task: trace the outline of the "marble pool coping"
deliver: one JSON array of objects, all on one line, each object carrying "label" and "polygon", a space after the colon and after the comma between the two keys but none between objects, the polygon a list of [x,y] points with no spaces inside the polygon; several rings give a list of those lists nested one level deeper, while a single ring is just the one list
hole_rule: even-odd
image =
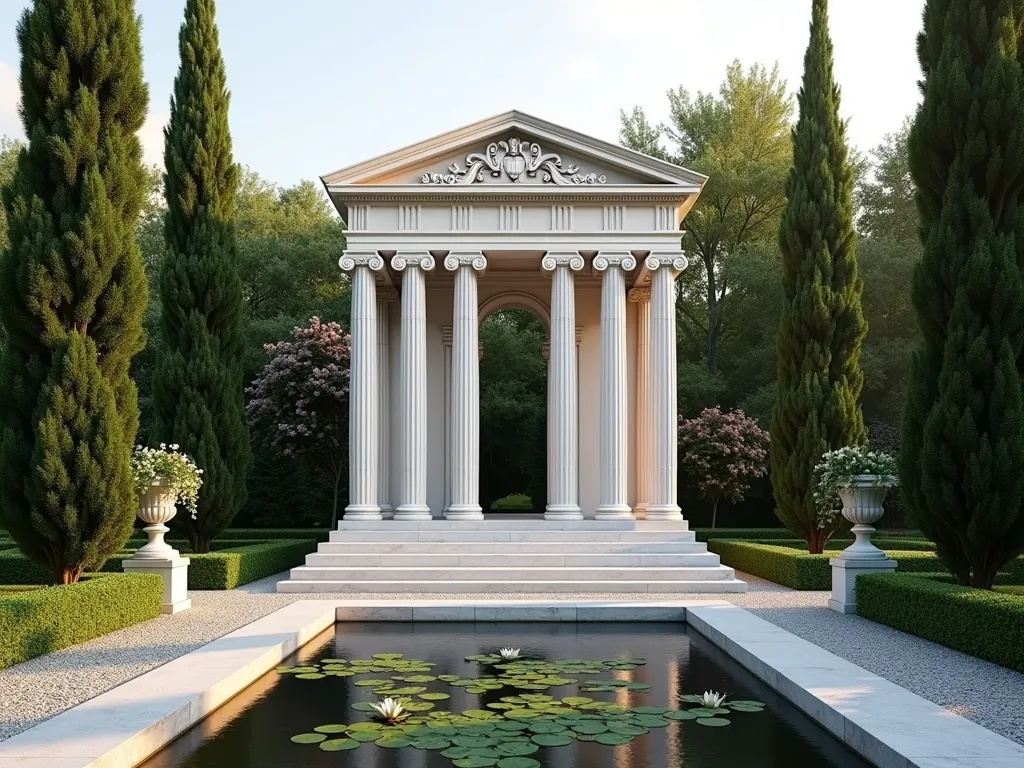
[{"label": "marble pool coping", "polygon": [[337,621],[683,621],[868,760],[884,768],[1024,768],[1024,748],[727,602],[716,600],[637,602],[608,600],[578,601],[499,600],[487,601],[414,600],[382,601],[336,599],[298,601],[0,743],[0,768],[133,768],[197,723]]}]

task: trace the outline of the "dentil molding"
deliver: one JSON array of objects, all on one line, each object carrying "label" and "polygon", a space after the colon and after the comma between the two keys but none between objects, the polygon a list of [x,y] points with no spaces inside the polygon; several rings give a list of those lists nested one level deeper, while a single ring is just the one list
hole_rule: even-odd
[{"label": "dentil molding", "polygon": [[604,184],[607,177],[593,173],[580,174],[578,166],[571,164],[563,168],[561,158],[558,154],[542,152],[540,145],[534,142],[526,142],[516,136],[505,140],[490,143],[484,153],[471,153],[465,157],[466,168],[456,163],[450,164],[447,174],[435,173],[424,173],[419,180],[424,184],[467,185],[484,182],[485,172],[494,178],[503,178],[511,183],[516,183],[525,177],[534,179],[539,174],[542,182],[558,185],[589,184]]}]

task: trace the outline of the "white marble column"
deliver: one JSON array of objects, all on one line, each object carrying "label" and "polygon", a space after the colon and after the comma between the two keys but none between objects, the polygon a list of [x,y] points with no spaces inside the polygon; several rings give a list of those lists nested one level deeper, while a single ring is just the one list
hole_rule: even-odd
[{"label": "white marble column", "polygon": [[391,407],[390,398],[391,383],[390,370],[390,352],[389,348],[390,326],[389,322],[390,304],[398,300],[398,292],[390,287],[377,289],[376,294],[378,369],[378,401],[380,429],[378,439],[378,488],[377,499],[383,519],[390,519],[394,513],[390,501],[390,468],[391,464],[390,433],[391,428],[390,411]]},{"label": "white marble column", "polygon": [[483,520],[479,498],[479,361],[477,273],[485,269],[487,261],[480,251],[451,251],[444,260],[444,268],[455,273],[452,336],[452,355],[450,427],[451,452],[450,477],[450,502],[445,514],[449,520]]},{"label": "white marble column", "polygon": [[542,260],[542,268],[552,276],[549,377],[548,447],[549,459],[548,500],[544,519],[555,520],[581,520],[582,516],[578,501],[578,396],[574,280],[573,273],[583,268],[585,259],[576,252],[549,252]]},{"label": "white marble column", "polygon": [[349,449],[349,503],[344,514],[344,520],[382,520],[377,500],[378,484],[379,390],[378,384],[376,296],[376,281],[373,273],[384,268],[383,259],[374,252],[351,252],[343,255],[338,262],[342,270],[351,273],[352,312],[351,331]]},{"label": "white marble column", "polygon": [[677,371],[676,362],[675,273],[684,270],[688,262],[681,253],[676,252],[650,253],[645,266],[652,272],[651,289],[651,415],[653,458],[653,485],[651,498],[646,514],[646,520],[677,521],[682,520],[681,510],[677,503],[678,449]]},{"label": "white marble column", "polygon": [[620,252],[601,252],[593,260],[593,269],[602,275],[601,318],[600,407],[600,489],[599,504],[595,517],[600,520],[633,519],[633,514],[627,502],[628,468],[628,436],[626,334],[626,300],[625,273],[636,268],[636,261],[628,251]]},{"label": "white marble column", "polygon": [[396,521],[431,520],[431,512],[427,504],[427,385],[425,273],[433,269],[435,264],[433,257],[427,252],[400,252],[392,258],[391,265],[396,272],[402,273],[400,362],[399,379],[400,447],[401,453],[398,503],[393,516]]},{"label": "white marble column", "polygon": [[442,326],[442,342],[444,349],[444,438],[444,461],[443,465],[444,477],[444,501],[441,513],[446,516],[451,500],[451,392],[452,344],[452,326]]},{"label": "white marble column", "polygon": [[629,301],[637,303],[637,337],[635,366],[636,374],[635,442],[635,493],[636,499],[633,509],[636,519],[644,519],[650,502],[653,483],[651,432],[651,406],[650,343],[651,317],[650,288],[632,288],[628,295]]}]

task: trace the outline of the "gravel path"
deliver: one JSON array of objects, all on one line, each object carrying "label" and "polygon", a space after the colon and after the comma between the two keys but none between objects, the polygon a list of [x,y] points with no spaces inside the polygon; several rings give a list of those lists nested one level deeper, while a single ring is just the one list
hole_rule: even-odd
[{"label": "gravel path", "polygon": [[[685,595],[689,599],[725,599],[841,657],[1023,745],[1024,742],[1024,675],[854,616],[844,616],[827,609],[827,592],[797,592],[745,574],[736,574],[750,584],[750,592],[738,595]],[[9,737],[296,600],[340,597],[336,595],[277,595],[273,585],[286,573],[227,592],[192,592],[193,609],[180,614],[160,618],[0,671],[0,741]],[[561,595],[559,599],[666,599],[665,595],[588,595]],[[408,599],[418,595],[349,595],[365,599]],[[510,599],[510,594],[479,595],[474,599]],[[524,599],[554,599],[549,595],[518,595]],[[430,599],[459,599],[464,596],[438,594]]]}]

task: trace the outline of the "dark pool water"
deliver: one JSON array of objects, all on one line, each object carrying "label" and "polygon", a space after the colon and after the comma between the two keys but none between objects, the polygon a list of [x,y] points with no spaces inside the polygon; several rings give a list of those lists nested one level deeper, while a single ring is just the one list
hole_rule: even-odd
[{"label": "dark pool water", "polygon": [[[466,656],[494,652],[505,645],[522,649],[523,656],[553,660],[643,658],[647,663],[627,672],[605,672],[598,677],[650,684],[650,692],[615,691],[580,693],[581,683],[553,687],[544,692],[558,699],[582,695],[632,708],[639,706],[687,707],[679,697],[711,690],[727,693],[731,700],[758,700],[768,705],[763,712],[729,714],[730,726],[706,728],[691,720],[669,723],[618,747],[578,741],[566,746],[544,748],[529,756],[548,768],[868,768],[866,762],[760,682],[697,633],[680,624],[648,623],[341,623],[289,659],[285,664],[307,664],[323,658],[366,659],[377,653],[393,653],[436,663],[430,674],[475,677],[486,674],[477,663],[464,661]],[[351,710],[351,703],[381,699],[368,688],[353,685],[358,676],[304,680],[271,672],[141,766],[144,768],[446,768],[454,762],[438,752],[413,748],[389,749],[367,742],[350,751],[324,752],[315,744],[292,744],[291,737],[327,723],[349,724],[370,719],[368,713]],[[452,698],[436,702],[438,709],[457,711],[480,709],[518,691],[506,689],[476,694],[436,681],[429,690],[448,691]]]}]

